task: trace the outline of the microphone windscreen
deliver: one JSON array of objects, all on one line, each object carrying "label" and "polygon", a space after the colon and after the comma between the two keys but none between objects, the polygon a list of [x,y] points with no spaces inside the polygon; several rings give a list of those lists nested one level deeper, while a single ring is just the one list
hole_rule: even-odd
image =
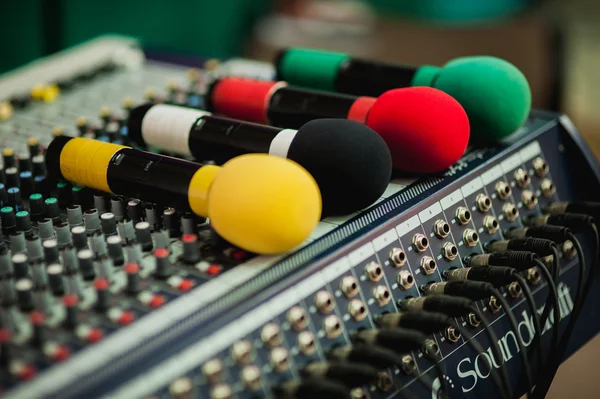
[{"label": "microphone windscreen", "polygon": [[451,95],[465,108],[470,120],[473,139],[480,142],[495,142],[499,141],[515,132],[527,119],[531,108],[531,92],[529,84],[526,78],[520,70],[510,63],[499,58],[487,56],[460,57],[447,63],[433,79],[424,76],[423,80],[433,80],[429,83],[425,81],[420,83],[417,75],[412,83],[427,85],[437,88]]},{"label": "microphone windscreen", "polygon": [[358,211],[374,203],[385,191],[391,178],[392,164],[390,152],[384,140],[372,129],[358,122],[341,119],[317,119],[307,123],[299,129],[289,148],[287,157],[301,164],[315,179],[321,190],[324,216],[343,215]]},{"label": "microphone windscreen", "polygon": [[304,242],[319,222],[322,208],[320,191],[315,181],[307,171],[295,162],[279,157],[262,154],[247,154],[235,158],[225,163],[210,186],[208,205],[208,214],[214,229],[231,243],[254,253],[267,254],[275,254],[289,251]]},{"label": "microphone windscreen", "polygon": [[381,95],[374,104],[367,117],[366,125],[380,134],[387,144],[391,152],[394,167],[406,172],[420,174],[435,173],[445,170],[459,160],[465,151],[469,140],[469,121],[465,111],[458,101],[442,91],[428,87],[412,87],[390,90]]}]

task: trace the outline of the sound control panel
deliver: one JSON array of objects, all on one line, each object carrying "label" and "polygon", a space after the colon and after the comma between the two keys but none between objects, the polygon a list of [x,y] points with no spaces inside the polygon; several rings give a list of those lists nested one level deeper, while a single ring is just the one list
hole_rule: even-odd
[{"label": "sound control panel", "polygon": [[[587,190],[598,189],[596,168],[567,118],[535,111],[512,143],[500,148],[472,150],[442,176],[392,180],[383,196],[370,207],[350,216],[324,218],[303,246],[283,256],[255,256],[231,247],[213,232],[208,221],[177,210],[115,196],[104,196],[79,186],[60,183],[47,188],[43,152],[53,136],[65,134],[130,145],[125,117],[135,102],[152,101],[202,108],[202,92],[214,71],[189,70],[186,82],[180,83],[187,67],[143,59],[140,49],[113,39],[100,43],[102,58],[87,57],[86,47],[0,80],[0,87],[12,97],[0,101],[0,131],[3,135],[3,186],[0,190],[3,245],[0,255],[0,345],[1,387],[7,398],[62,397],[159,398],[336,398],[336,390],[325,377],[333,364],[361,363],[365,358],[378,364],[376,370],[364,368],[343,373],[352,398],[386,398],[411,394],[420,397],[436,396],[444,380],[452,397],[491,395],[495,389],[482,361],[493,357],[478,311],[492,324],[513,381],[521,372],[514,333],[509,329],[499,298],[489,297],[475,303],[477,310],[455,319],[456,328],[450,325],[426,337],[420,346],[401,351],[392,359],[389,351],[378,352],[372,341],[384,315],[400,315],[407,300],[424,296],[424,286],[445,280],[446,272],[464,267],[468,256],[485,253],[486,244],[504,238],[505,231],[517,227],[555,201],[581,199]],[[577,262],[573,242],[561,243],[558,291],[562,321],[573,309]],[[532,343],[533,327],[520,284],[512,283],[499,290],[517,316],[521,338],[527,347]],[[540,311],[547,288],[537,267],[524,272]],[[600,329],[599,321],[586,319],[575,340],[578,347]],[[486,350],[480,354],[473,351],[458,327],[466,329]],[[58,83],[31,87],[34,76]],[[175,77],[165,90],[148,89]],[[77,66],[65,67],[64,59],[76,60]],[[445,371],[440,374],[435,361],[440,360]],[[588,302],[600,301],[593,293]]]},{"label": "sound control panel", "polygon": [[[354,338],[359,331],[378,328],[377,319],[381,314],[401,312],[402,300],[423,295],[421,287],[433,282],[444,281],[444,271],[464,266],[463,259],[469,255],[484,253],[485,244],[503,238],[503,230],[523,226],[522,219],[541,213],[544,206],[558,200],[560,191],[553,181],[553,172],[538,139],[521,146],[515,151],[479,169],[476,173],[449,186],[402,214],[329,257],[299,277],[289,280],[278,293],[237,315],[235,320],[218,328],[169,359],[146,371],[113,393],[118,397],[141,394],[172,398],[181,386],[187,394],[210,398],[270,396],[273,389],[301,379],[312,363],[335,360],[356,342]],[[464,338],[451,327],[430,336],[421,350],[403,354],[401,363],[380,372],[377,380],[368,385],[355,387],[352,398],[383,398],[401,390],[420,392],[422,378],[436,379],[431,353],[446,359],[448,378],[452,379],[451,396],[472,391],[469,379],[462,380],[450,367],[459,352],[467,352]],[[502,331],[504,315],[494,297],[476,304],[492,324]],[[519,285],[512,284],[501,291],[522,320],[529,320],[523,307],[523,298]],[[472,313],[456,320],[482,342],[480,319]],[[570,285],[560,282],[559,293],[564,318],[572,311],[573,303]],[[531,288],[538,297],[545,287],[536,268],[526,274]],[[517,356],[513,344],[505,338],[507,362]],[[574,265],[565,252],[561,273],[567,273]],[[528,324],[522,335],[524,342],[531,342],[532,327]],[[438,378],[429,389],[441,386]],[[518,361],[510,364],[518,369]],[[551,132],[552,123],[545,126]]]}]

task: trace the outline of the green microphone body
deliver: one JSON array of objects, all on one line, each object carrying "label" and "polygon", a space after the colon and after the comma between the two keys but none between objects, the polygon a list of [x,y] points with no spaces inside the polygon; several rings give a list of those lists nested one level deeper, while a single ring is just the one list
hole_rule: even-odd
[{"label": "green microphone body", "polygon": [[350,54],[302,48],[289,48],[279,54],[275,63],[277,74],[277,79],[286,80],[288,84],[361,96],[371,96],[376,97],[389,90],[396,88],[415,86],[427,86],[442,90],[456,99],[466,111],[471,124],[471,140],[480,143],[498,142],[514,133],[527,119],[531,106],[531,91],[527,80],[521,71],[509,62],[495,57],[487,56],[461,57],[448,62],[442,67],[425,65],[420,67],[390,64],[386,63],[352,58]]}]

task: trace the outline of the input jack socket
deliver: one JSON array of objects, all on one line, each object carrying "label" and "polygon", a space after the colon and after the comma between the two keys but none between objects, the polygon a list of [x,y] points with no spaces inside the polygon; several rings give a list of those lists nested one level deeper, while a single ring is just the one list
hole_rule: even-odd
[{"label": "input jack socket", "polygon": [[413,238],[412,243],[417,252],[424,252],[429,246],[429,242],[426,236],[422,234],[418,233],[413,236]]},{"label": "input jack socket", "polygon": [[546,161],[540,157],[536,157],[532,163],[533,168],[535,172],[538,177],[545,177],[546,175],[549,171],[549,167]]},{"label": "input jack socket", "polygon": [[392,298],[390,293],[387,287],[382,285],[378,285],[373,291],[373,295],[375,299],[379,306],[384,306],[388,304],[391,300]]},{"label": "input jack socket", "polygon": [[401,368],[403,372],[407,375],[413,375],[416,370],[416,363],[413,357],[409,355],[404,355],[402,358]]},{"label": "input jack socket", "polygon": [[530,184],[530,177],[526,170],[522,169],[524,168],[520,168],[515,171],[514,175],[515,181],[516,179],[517,184],[520,188],[524,188]]},{"label": "input jack socket", "polygon": [[521,199],[526,208],[531,209],[535,208],[538,202],[538,200],[535,194],[530,190],[523,190],[521,197]]},{"label": "input jack socket", "polygon": [[505,219],[510,222],[514,222],[517,219],[519,215],[519,211],[517,207],[512,203],[505,203],[502,209]]},{"label": "input jack socket", "polygon": [[541,274],[538,268],[534,267],[527,270],[527,279],[528,283],[532,285],[536,285],[540,283],[541,281]]},{"label": "input jack socket", "polygon": [[444,220],[440,219],[435,222],[434,227],[434,233],[438,238],[442,239],[447,237],[450,233],[450,225]]},{"label": "input jack socket", "polygon": [[464,225],[470,222],[472,217],[471,212],[465,207],[458,207],[456,210],[455,216],[457,221],[460,225]]},{"label": "input jack socket", "polygon": [[423,271],[426,275],[430,275],[434,273],[437,267],[437,265],[434,259],[428,256],[424,256],[421,260],[421,267]]},{"label": "input jack socket", "polygon": [[366,266],[365,271],[368,279],[373,282],[378,282],[383,276],[383,270],[381,266],[376,262],[371,262]]},{"label": "input jack socket", "polygon": [[338,318],[332,315],[333,316],[329,316],[323,321],[324,329],[326,336],[331,339],[336,338],[342,334],[342,326]]},{"label": "input jack socket", "polygon": [[499,229],[499,224],[497,220],[494,216],[488,215],[483,219],[483,224],[484,228],[488,234],[495,234]]},{"label": "input jack socket", "polygon": [[300,331],[307,327],[308,323],[305,313],[304,309],[299,306],[294,306],[288,311],[287,315],[287,319],[293,329],[297,331]]},{"label": "input jack socket", "polygon": [[471,312],[470,312],[467,317],[467,318],[469,325],[475,328],[479,326],[481,324],[481,320],[479,318],[475,313]]},{"label": "input jack socket", "polygon": [[489,196],[485,194],[481,193],[477,195],[476,200],[476,205],[479,211],[484,213],[489,211],[490,210],[492,206],[492,202]]},{"label": "input jack socket", "polygon": [[459,341],[461,337],[461,334],[452,326],[448,326],[445,331],[445,335],[448,341],[455,343]]},{"label": "input jack socket", "polygon": [[415,282],[414,278],[411,273],[405,270],[398,273],[397,282],[401,290],[408,290],[412,288],[414,286]]},{"label": "input jack socket", "polygon": [[468,247],[472,247],[476,246],[479,241],[479,236],[475,230],[471,229],[466,229],[463,234],[463,240],[466,246]]},{"label": "input jack socket", "polygon": [[452,242],[448,242],[443,245],[442,252],[444,258],[448,261],[452,261],[456,259],[458,255],[458,250],[456,246]]},{"label": "input jack socket", "polygon": [[364,320],[367,316],[366,308],[361,300],[357,299],[353,299],[348,305],[348,310],[353,319],[357,321],[360,321]]},{"label": "input jack socket", "polygon": [[390,258],[394,267],[399,268],[403,266],[406,262],[406,254],[402,249],[398,248],[392,248],[389,255]]},{"label": "input jack socket", "polygon": [[307,355],[311,355],[316,351],[316,347],[314,337],[312,333],[308,331],[302,331],[298,336],[297,340],[299,349],[302,354]]},{"label": "input jack socket", "polygon": [[348,298],[352,298],[357,295],[359,291],[359,287],[357,282],[355,278],[352,276],[346,276],[342,278],[340,285],[341,290],[344,295]]},{"label": "input jack socket", "polygon": [[329,292],[323,290],[318,292],[315,296],[315,300],[316,306],[319,311],[324,314],[331,312],[335,306],[333,299],[329,293]]},{"label": "input jack socket", "polygon": [[519,283],[515,281],[509,284],[508,289],[509,295],[514,299],[515,299],[519,298],[522,294],[522,289]]},{"label": "input jack socket", "polygon": [[498,181],[495,186],[495,190],[497,195],[499,199],[505,200],[507,199],[511,196],[512,190],[509,184],[504,181]]},{"label": "input jack socket", "polygon": [[440,349],[436,342],[432,339],[426,339],[424,343],[422,348],[422,352],[428,357],[434,359],[439,355],[440,351]]},{"label": "input jack socket", "polygon": [[490,312],[494,314],[500,311],[502,308],[501,304],[498,301],[494,296],[491,296],[488,302],[488,305]]},{"label": "input jack socket", "polygon": [[543,196],[548,198],[553,196],[556,192],[556,188],[552,180],[551,180],[547,178],[543,179],[540,186],[541,190]]}]

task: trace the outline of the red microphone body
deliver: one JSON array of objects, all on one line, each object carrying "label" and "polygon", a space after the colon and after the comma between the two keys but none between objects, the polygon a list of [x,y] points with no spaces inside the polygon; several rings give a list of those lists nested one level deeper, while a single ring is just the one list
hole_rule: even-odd
[{"label": "red microphone body", "polygon": [[465,111],[457,101],[442,91],[427,87],[415,87],[389,90],[378,97],[363,97],[290,87],[284,82],[272,82],[244,78],[226,77],[214,82],[206,96],[208,109],[216,113],[243,120],[289,128],[299,128],[307,122],[318,118],[339,118],[353,120],[365,124],[373,129],[384,139],[390,150],[395,168],[412,173],[435,173],[447,169],[463,155],[469,140],[469,122]]}]

